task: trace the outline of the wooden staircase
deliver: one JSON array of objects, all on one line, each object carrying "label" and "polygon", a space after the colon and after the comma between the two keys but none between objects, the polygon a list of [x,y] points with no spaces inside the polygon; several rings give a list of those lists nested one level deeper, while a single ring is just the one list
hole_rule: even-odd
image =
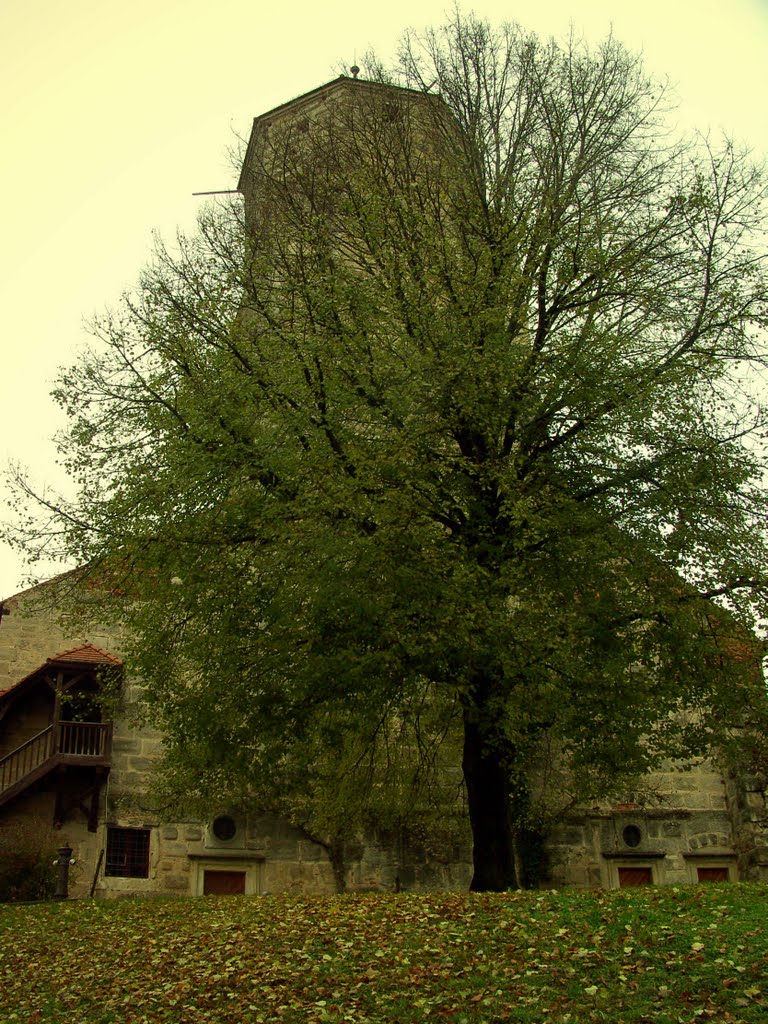
[{"label": "wooden staircase", "polygon": [[57,721],[0,759],[0,806],[6,804],[56,768],[63,766],[86,766],[107,768],[111,765],[112,723]]}]

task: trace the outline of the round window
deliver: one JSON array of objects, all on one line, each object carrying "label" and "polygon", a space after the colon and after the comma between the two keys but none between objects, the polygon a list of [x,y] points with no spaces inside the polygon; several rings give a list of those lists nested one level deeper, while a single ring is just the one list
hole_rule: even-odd
[{"label": "round window", "polygon": [[212,830],[214,835],[218,840],[223,841],[231,840],[235,836],[237,829],[236,823],[232,817],[228,815],[217,816],[212,823]]},{"label": "round window", "polygon": [[623,839],[625,844],[630,847],[636,847],[640,844],[642,836],[641,832],[638,826],[634,825],[627,825],[623,830]]}]

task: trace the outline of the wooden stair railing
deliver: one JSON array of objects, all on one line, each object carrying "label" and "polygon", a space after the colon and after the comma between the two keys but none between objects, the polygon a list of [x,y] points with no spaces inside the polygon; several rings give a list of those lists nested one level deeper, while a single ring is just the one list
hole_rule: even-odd
[{"label": "wooden stair railing", "polygon": [[0,760],[0,793],[21,780],[25,776],[31,773],[53,754],[54,728],[52,724],[18,747]]},{"label": "wooden stair railing", "polygon": [[101,765],[108,764],[111,753],[112,723],[59,722],[51,725],[0,759],[0,801],[12,787],[16,792],[25,787],[25,781],[32,782],[55,764],[86,764],[98,761]]}]

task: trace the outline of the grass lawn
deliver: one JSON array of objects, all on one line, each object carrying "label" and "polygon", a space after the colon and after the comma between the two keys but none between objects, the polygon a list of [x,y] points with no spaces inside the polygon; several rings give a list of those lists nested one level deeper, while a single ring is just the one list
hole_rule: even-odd
[{"label": "grass lawn", "polygon": [[270,1022],[445,1022],[451,1024],[526,1022],[674,1024],[681,1022],[768,1022],[768,885],[722,885],[613,891],[560,891],[502,894],[370,895],[335,897],[214,897],[170,900],[90,901],[0,907],[0,1023],[5,1024],[126,1024]]}]

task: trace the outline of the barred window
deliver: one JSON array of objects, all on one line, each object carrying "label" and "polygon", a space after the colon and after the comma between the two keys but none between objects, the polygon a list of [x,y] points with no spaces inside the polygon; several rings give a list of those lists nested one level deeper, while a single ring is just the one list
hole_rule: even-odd
[{"label": "barred window", "polygon": [[144,878],[149,877],[149,860],[150,830],[145,828],[134,828],[109,826],[107,830],[107,841],[105,875],[121,877]]}]

